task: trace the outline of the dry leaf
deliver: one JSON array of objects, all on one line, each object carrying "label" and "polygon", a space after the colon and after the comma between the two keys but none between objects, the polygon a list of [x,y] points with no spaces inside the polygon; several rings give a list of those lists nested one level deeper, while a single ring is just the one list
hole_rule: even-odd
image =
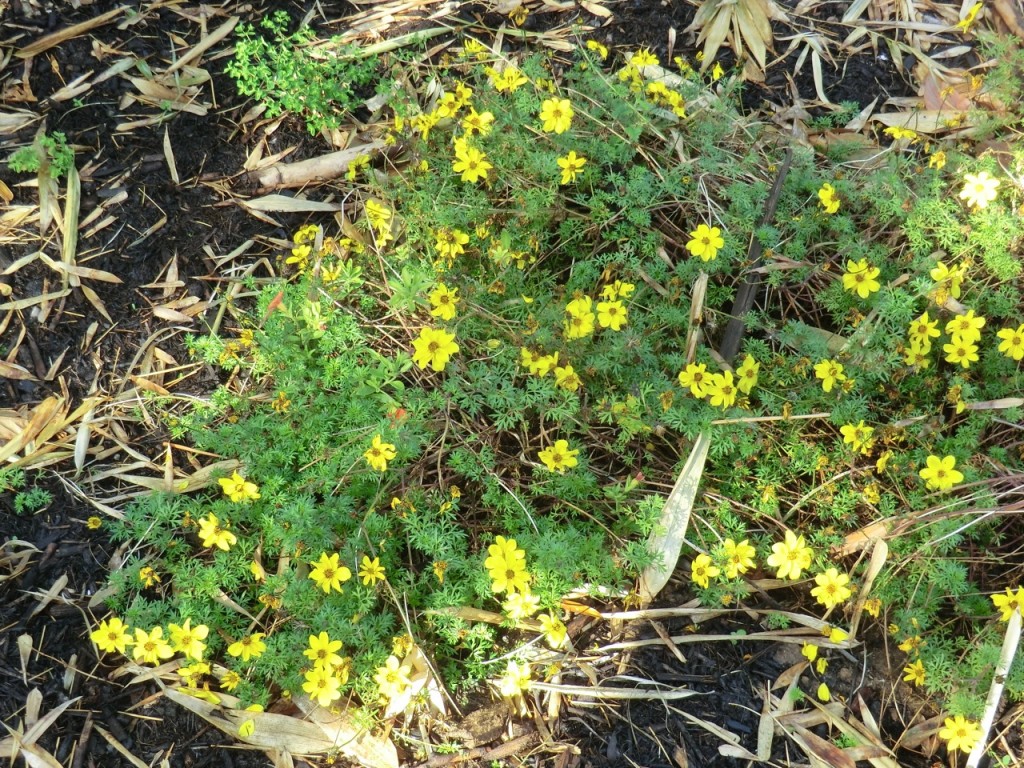
[{"label": "dry leaf", "polygon": [[665,504],[658,523],[647,542],[647,550],[653,554],[662,553],[662,563],[649,566],[641,575],[639,589],[641,596],[646,600],[651,600],[658,594],[668,581],[676,567],[703,471],[708,451],[710,440],[705,432],[700,432],[687,460]]}]

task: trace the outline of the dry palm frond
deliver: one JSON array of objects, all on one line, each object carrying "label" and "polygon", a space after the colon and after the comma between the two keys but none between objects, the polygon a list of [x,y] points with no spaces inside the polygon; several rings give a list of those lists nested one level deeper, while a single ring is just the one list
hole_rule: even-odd
[{"label": "dry palm frond", "polygon": [[772,0],[708,0],[701,5],[686,32],[699,31],[697,43],[704,45],[702,71],[712,63],[720,47],[727,41],[739,60],[744,58],[745,49],[749,52],[757,66],[753,68],[749,59],[744,71],[747,78],[762,80],[766,62],[767,51],[772,48],[773,36],[770,20],[785,21],[789,19]]}]

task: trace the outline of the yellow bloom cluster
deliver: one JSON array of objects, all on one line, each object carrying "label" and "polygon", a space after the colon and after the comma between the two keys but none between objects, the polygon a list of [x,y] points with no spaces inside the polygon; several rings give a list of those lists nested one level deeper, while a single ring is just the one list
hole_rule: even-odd
[{"label": "yellow bloom cluster", "polygon": [[754,558],[756,551],[746,538],[737,543],[731,538],[727,538],[715,552],[713,557],[704,553],[699,554],[691,563],[691,578],[693,582],[704,588],[708,588],[712,578],[719,577],[723,572],[728,580],[734,580],[756,566]]},{"label": "yellow bloom cluster", "polygon": [[719,407],[725,410],[735,405],[739,392],[748,396],[757,383],[760,365],[749,353],[735,372],[735,379],[733,372],[728,370],[721,373],[709,372],[706,364],[689,363],[676,377],[681,387],[690,391],[691,395],[700,399],[707,399],[713,407]]},{"label": "yellow bloom cluster", "polygon": [[520,351],[520,363],[532,375],[542,378],[553,372],[556,386],[571,392],[577,392],[582,385],[582,381],[572,365],[566,361],[564,365],[559,365],[559,352],[545,354],[523,347]]}]

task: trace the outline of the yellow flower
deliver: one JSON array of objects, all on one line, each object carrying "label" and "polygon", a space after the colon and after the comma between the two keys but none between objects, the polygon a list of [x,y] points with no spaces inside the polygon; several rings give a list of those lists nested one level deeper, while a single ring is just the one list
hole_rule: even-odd
[{"label": "yellow flower", "polygon": [[456,229],[442,228],[436,233],[435,248],[440,256],[450,263],[459,255],[465,252],[464,246],[469,242],[470,238],[468,234]]},{"label": "yellow flower", "polygon": [[341,584],[348,581],[352,577],[351,570],[339,563],[340,557],[338,553],[328,554],[324,552],[309,574],[309,578],[313,580],[325,593],[329,593],[332,589],[342,592]]},{"label": "yellow flower", "polygon": [[799,578],[802,571],[810,567],[813,557],[813,550],[807,546],[802,535],[798,537],[788,529],[785,534],[784,541],[773,544],[772,548],[773,554],[769,556],[766,562],[768,566],[778,569],[776,578],[795,580]]},{"label": "yellow flower", "polygon": [[919,137],[915,131],[907,128],[896,126],[892,126],[885,129],[884,133],[892,137],[894,141],[905,139],[910,140],[910,143],[915,143]]},{"label": "yellow flower", "polygon": [[341,683],[340,679],[328,669],[315,667],[304,674],[305,681],[301,687],[309,696],[313,700],[323,707],[327,707],[341,697],[340,687]]},{"label": "yellow flower", "polygon": [[495,117],[489,110],[482,113],[477,113],[475,109],[471,107],[469,112],[463,119],[461,124],[464,132],[468,136],[478,135],[485,136],[490,133]]},{"label": "yellow flower", "polygon": [[705,391],[710,403],[714,407],[720,407],[725,410],[734,405],[738,390],[734,382],[732,372],[726,371],[720,374],[715,373],[711,374],[710,379]]},{"label": "yellow flower", "polygon": [[488,547],[489,557],[485,560],[484,565],[492,581],[492,591],[496,593],[507,592],[524,592],[529,591],[529,575],[526,571],[525,560],[525,551],[517,547],[516,541],[499,535],[495,538],[495,543]]},{"label": "yellow flower", "polygon": [[936,150],[929,156],[928,167],[940,170],[945,166],[947,158],[945,152],[941,150]]},{"label": "yellow flower", "polygon": [[693,231],[689,233],[691,238],[686,244],[686,249],[694,256],[698,257],[707,262],[715,259],[719,250],[724,247],[724,240],[718,227],[709,227],[705,224],[701,224]]},{"label": "yellow flower", "polygon": [[750,545],[748,539],[744,539],[737,543],[731,538],[727,538],[723,544],[726,560],[726,576],[730,579],[735,579],[755,566],[754,558],[756,551],[754,547]]},{"label": "yellow flower", "polygon": [[172,623],[168,625],[171,644],[174,650],[181,653],[188,658],[197,661],[201,660],[207,645],[202,641],[207,638],[209,631],[208,625],[200,624],[195,627],[191,627],[191,619],[187,619],[181,626]]},{"label": "yellow flower", "polygon": [[642,48],[630,56],[629,63],[638,68],[648,66],[658,66],[659,62],[658,58],[646,48]]},{"label": "yellow flower", "polygon": [[577,175],[587,163],[587,159],[582,156],[578,156],[573,149],[566,156],[557,158],[556,162],[562,172],[560,184],[565,185],[576,182]]},{"label": "yellow flower", "polygon": [[597,314],[598,324],[603,328],[609,328],[614,331],[619,331],[627,321],[628,311],[620,300],[600,302],[597,305]]},{"label": "yellow flower", "polygon": [[502,605],[502,609],[507,616],[514,621],[518,621],[533,615],[538,610],[539,604],[539,597],[526,590],[510,593]]},{"label": "yellow flower", "polygon": [[366,154],[362,154],[352,159],[349,163],[345,176],[346,179],[350,181],[355,181],[361,168],[369,165],[370,161],[370,157]]},{"label": "yellow flower", "polygon": [[721,572],[719,568],[714,565],[710,556],[702,553],[697,556],[691,563],[691,577],[693,582],[704,588],[709,588],[710,579],[718,576]]},{"label": "yellow flower", "polygon": [[704,364],[699,364],[689,363],[685,369],[678,374],[678,380],[682,388],[689,388],[692,395],[698,398],[705,398],[707,389],[711,382],[711,374],[707,374],[707,366]]},{"label": "yellow flower", "polygon": [[1011,328],[1006,328],[1002,329],[997,332],[997,337],[1002,340],[998,347],[998,351],[1002,353],[1007,357],[1016,361],[1021,361],[1024,357],[1024,324],[1022,324],[1015,329]]},{"label": "yellow flower", "polygon": [[567,642],[567,629],[564,623],[558,618],[549,612],[548,614],[541,614],[538,618],[541,624],[542,632],[551,648],[555,649],[559,649],[565,646]]},{"label": "yellow flower", "polygon": [[539,118],[542,122],[542,128],[545,132],[559,134],[563,133],[570,128],[574,112],[568,99],[551,98],[543,101]]},{"label": "yellow flower", "polygon": [[847,574],[838,572],[836,568],[831,568],[815,576],[816,587],[810,591],[813,597],[828,610],[846,601],[852,594],[851,590],[846,586],[850,580]]},{"label": "yellow flower", "polygon": [[581,379],[574,370],[572,365],[568,364],[562,367],[556,367],[554,370],[556,386],[571,392],[577,392],[582,384]]},{"label": "yellow flower", "polygon": [[1024,614],[1024,587],[1018,587],[1015,593],[1011,588],[1006,588],[1005,593],[992,594],[991,598],[995,607],[1000,610],[1000,620],[1006,622],[1009,620],[1014,610],[1019,610]]},{"label": "yellow flower", "polygon": [[[291,405],[291,402],[284,391],[279,391],[277,396],[271,404],[273,410],[278,413],[286,413],[289,409]],[[326,273],[325,271],[324,276],[326,281]]]},{"label": "yellow flower", "polygon": [[831,700],[831,695],[830,690],[826,683],[822,682],[819,686],[817,690],[817,698],[823,702],[827,702]]},{"label": "yellow flower", "polygon": [[904,675],[903,680],[916,686],[920,686],[924,684],[926,677],[926,672],[922,661],[920,659],[902,668]]},{"label": "yellow flower", "polygon": [[364,555],[361,561],[358,574],[362,579],[364,585],[373,586],[377,581],[385,580],[385,569],[380,563],[379,558],[376,557],[371,560],[368,556]]},{"label": "yellow flower", "polygon": [[959,195],[959,199],[964,199],[972,209],[979,210],[984,208],[997,197],[997,190],[1000,184],[1000,180],[990,177],[987,171],[982,171],[977,174],[964,174],[965,184]]},{"label": "yellow flower", "polygon": [[227,670],[220,679],[219,684],[222,689],[231,692],[241,683],[241,676],[236,672],[231,670]]},{"label": "yellow flower", "polygon": [[564,474],[565,470],[577,466],[578,462],[577,457],[579,450],[571,450],[567,440],[561,439],[555,441],[554,445],[548,447],[540,451],[538,455],[540,459],[547,467],[551,471],[556,471]]},{"label": "yellow flower", "polygon": [[724,68],[722,67],[720,62],[716,61],[713,67],[711,76],[713,81],[718,81],[724,74]]},{"label": "yellow flower", "polygon": [[938,337],[941,334],[937,327],[938,323],[937,319],[933,320],[929,318],[927,310],[919,317],[912,322],[909,328],[909,337],[913,346],[919,346],[925,353],[929,350],[931,343],[930,339]]},{"label": "yellow flower", "polygon": [[163,636],[163,627],[157,626],[148,633],[142,629],[136,629],[133,651],[133,658],[155,666],[160,664],[161,660],[168,659],[174,656],[174,652]]},{"label": "yellow flower", "polygon": [[413,129],[419,133],[424,141],[428,140],[430,131],[440,121],[441,117],[438,111],[435,110],[429,113],[421,114],[411,119],[410,123]]},{"label": "yellow flower", "polygon": [[248,502],[260,498],[257,485],[244,479],[236,470],[230,478],[220,478],[218,481],[224,493],[234,502]]},{"label": "yellow flower", "polygon": [[819,204],[826,214],[831,215],[837,213],[840,207],[840,201],[833,186],[829,183],[824,183],[818,191]]},{"label": "yellow flower", "polygon": [[161,577],[151,566],[145,566],[140,569],[138,576],[139,579],[146,588],[150,588],[156,583],[161,583]]},{"label": "yellow flower", "polygon": [[974,22],[978,14],[985,4],[979,1],[974,4],[968,11],[964,18],[957,23],[956,27],[962,30],[963,34],[967,34],[970,28]]},{"label": "yellow flower", "polygon": [[954,337],[958,336],[964,341],[970,343],[980,340],[981,336],[981,328],[986,324],[986,318],[979,316],[975,316],[974,310],[970,309],[966,313],[958,315],[948,322],[945,328],[946,332]]},{"label": "yellow flower", "polygon": [[944,726],[939,733],[939,737],[947,742],[947,748],[950,753],[960,750],[965,753],[970,753],[981,736],[980,725],[973,721],[967,720],[961,715],[957,715],[953,718],[945,718]]},{"label": "yellow flower", "polygon": [[410,668],[402,663],[395,655],[390,655],[383,666],[377,668],[374,679],[378,686],[381,698],[390,701],[403,694],[411,684],[409,676]]},{"label": "yellow flower", "polygon": [[585,296],[569,302],[566,308],[566,312],[570,316],[564,323],[564,332],[566,339],[571,340],[583,338],[594,332],[596,316],[591,309],[592,303],[590,297]]},{"label": "yellow flower", "polygon": [[507,698],[513,698],[518,696],[529,688],[531,677],[530,665],[526,662],[520,663],[510,659],[507,664],[506,671],[497,682],[500,693]]},{"label": "yellow flower", "polygon": [[827,393],[830,392],[835,384],[843,382],[847,380],[843,365],[834,360],[824,360],[814,365],[815,377],[822,380],[823,391]]},{"label": "yellow flower", "polygon": [[851,260],[847,262],[846,271],[843,276],[843,283],[844,289],[856,293],[861,298],[868,298],[870,294],[880,289],[880,284],[876,279],[880,273],[880,269],[869,264],[865,258],[857,262]]},{"label": "yellow flower", "polygon": [[382,472],[386,471],[387,467],[387,462],[393,460],[396,456],[396,447],[394,444],[382,442],[381,434],[374,437],[370,448],[363,454],[365,459],[372,469]]},{"label": "yellow flower", "polygon": [[930,361],[927,355],[927,349],[912,343],[910,348],[906,350],[904,361],[907,366],[925,369],[930,366]]},{"label": "yellow flower", "polygon": [[224,551],[228,551],[231,547],[237,543],[237,537],[229,531],[220,527],[219,518],[210,512],[206,518],[199,520],[199,536],[204,547],[212,547],[216,546]]},{"label": "yellow flower", "polygon": [[455,335],[442,329],[433,329],[426,327],[421,330],[419,337],[413,341],[414,352],[413,361],[422,369],[429,367],[438,372],[442,372],[452,356],[459,352],[459,345],[454,341]]},{"label": "yellow flower", "polygon": [[601,294],[602,298],[611,301],[617,298],[628,299],[633,293],[636,287],[634,284],[625,282],[615,279],[614,283],[606,285],[602,290]]},{"label": "yellow flower", "polygon": [[831,642],[836,643],[841,643],[849,637],[849,633],[840,628],[827,625],[823,630],[823,634],[828,637]]},{"label": "yellow flower", "polygon": [[102,520],[97,516],[90,516],[86,522],[87,528],[90,530],[95,530],[99,529],[102,525]]},{"label": "yellow flower", "polygon": [[512,93],[520,87],[529,81],[516,66],[507,65],[501,74],[492,69],[486,70],[489,77],[496,91]]},{"label": "yellow flower", "polygon": [[964,369],[969,368],[971,363],[979,360],[977,345],[970,342],[959,336],[954,336],[951,343],[943,345],[943,350],[946,354],[945,360],[951,363],[962,365]]},{"label": "yellow flower", "polygon": [[249,569],[255,581],[262,582],[266,580],[266,572],[261,563],[255,560],[250,562]]},{"label": "yellow flower", "polygon": [[343,658],[337,653],[342,647],[342,642],[338,640],[331,640],[327,632],[322,631],[317,635],[309,635],[309,646],[302,654],[312,661],[315,668],[330,670],[343,663]]},{"label": "yellow flower", "polygon": [[818,645],[809,643],[804,643],[801,649],[801,653],[809,662],[813,662],[818,658],[819,650],[820,650]]},{"label": "yellow flower", "polygon": [[955,456],[947,456],[940,458],[934,455],[928,455],[926,462],[926,467],[919,471],[920,477],[926,481],[926,487],[930,490],[946,490],[963,481],[963,474],[955,469],[956,461]]},{"label": "yellow flower", "polygon": [[854,451],[859,451],[865,455],[870,451],[872,436],[874,431],[874,427],[866,426],[862,419],[857,425],[849,424],[840,427],[840,431],[844,438],[844,444],[851,444]]},{"label": "yellow flower", "polygon": [[257,658],[266,651],[266,646],[262,639],[265,637],[265,633],[255,633],[244,637],[240,640],[230,644],[227,650],[228,654],[234,657],[241,657],[243,662],[247,662],[252,658]]},{"label": "yellow flower", "polygon": [[108,653],[116,652],[126,655],[126,647],[132,643],[130,628],[117,617],[111,617],[110,619],[101,621],[97,629],[90,633],[90,638],[98,647],[102,651]]},{"label": "yellow flower", "polygon": [[915,635],[907,638],[899,644],[898,648],[902,651],[909,654],[919,654],[921,646],[925,645],[926,641],[921,638],[920,635]]},{"label": "yellow flower", "polygon": [[870,615],[875,618],[879,617],[882,605],[882,601],[878,598],[872,598],[865,601],[864,606],[864,610]]},{"label": "yellow flower", "polygon": [[943,285],[948,282],[948,291],[950,296],[958,299],[961,295],[961,285],[965,276],[966,267],[962,265],[954,270],[950,270],[941,260],[934,268],[930,270],[930,277],[938,284]]},{"label": "yellow flower", "polygon": [[752,356],[748,354],[736,372],[737,376],[737,388],[744,394],[749,395],[758,380],[759,364]]},{"label": "yellow flower", "polygon": [[390,229],[390,222],[392,214],[391,210],[382,204],[372,199],[368,199],[364,204],[364,209],[367,220],[373,229],[379,232]]},{"label": "yellow flower", "polygon": [[608,48],[601,43],[595,40],[588,40],[586,43],[586,48],[591,51],[596,52],[602,60],[606,60],[609,54]]},{"label": "yellow flower", "polygon": [[485,154],[478,150],[470,147],[461,151],[457,150],[455,154],[455,160],[452,166],[453,171],[460,174],[462,182],[475,183],[481,179],[487,179],[488,171],[494,167],[487,160]]}]

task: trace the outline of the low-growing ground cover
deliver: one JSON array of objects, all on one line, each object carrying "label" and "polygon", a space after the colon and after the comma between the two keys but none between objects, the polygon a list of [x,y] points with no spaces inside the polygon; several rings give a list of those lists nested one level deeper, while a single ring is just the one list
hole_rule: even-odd
[{"label": "low-growing ground cover", "polygon": [[[211,703],[261,708],[292,696],[327,710],[343,706],[357,724],[374,727],[404,711],[411,719],[488,686],[519,715],[551,679],[581,681],[570,619],[584,595],[631,599],[636,578],[680,553],[646,544],[662,533],[664,501],[692,447],[707,442],[707,460],[694,462],[701,487],[682,550],[691,595],[704,607],[757,609],[769,630],[804,627],[787,707],[802,694],[824,702],[851,694],[826,682],[829,662],[877,626],[899,644],[905,683],[920,688],[937,719],[921,731],[967,753],[979,738],[990,682],[1004,673],[1007,696],[1020,696],[1020,668],[998,672],[1004,627],[1024,594],[993,554],[1015,533],[1001,512],[1014,504],[1024,330],[1021,326],[1017,151],[975,154],[971,145],[937,144],[908,129],[893,129],[871,164],[839,148],[820,154],[736,110],[738,83],[721,70],[701,75],[684,59],[664,63],[645,50],[610,55],[599,41],[583,39],[567,56],[505,54],[469,37],[443,68],[401,70],[388,101],[387,151],[356,158],[339,215],[296,229],[279,265],[285,278],[241,280],[254,302],[232,306],[233,334],[192,336],[190,352],[225,372],[225,386],[189,406],[153,397],[173,440],[222,459],[202,482],[139,501],[106,527],[130,554],[111,580],[113,614],[92,628],[91,638],[108,658],[156,666],[165,683]],[[734,299],[746,287],[756,300],[729,332]],[[236,722],[240,738],[255,738],[262,721],[256,714]],[[1012,87],[1012,59],[992,76],[992,88]]]},{"label": "low-growing ground cover", "polygon": [[[702,433],[711,442],[701,481],[709,503],[692,520],[685,547],[694,594],[704,606],[760,605],[764,592],[785,589],[786,605],[827,624],[822,642],[804,641],[805,691],[828,702],[827,651],[851,646],[857,626],[881,621],[906,655],[905,678],[950,717],[939,733],[951,750],[972,751],[1007,620],[1022,593],[983,594],[960,551],[998,542],[1004,522],[977,514],[1007,503],[1000,483],[1020,467],[1019,442],[1005,428],[1017,420],[1024,342],[1019,293],[1019,192],[996,156],[978,158],[898,128],[879,162],[861,170],[840,152],[818,155],[736,112],[734,88],[715,88],[681,59],[668,68],[642,49],[613,64],[601,43],[584,41],[568,58],[498,56],[470,37],[446,68],[427,72],[429,87],[396,92],[387,158],[359,157],[350,166],[351,191],[335,221],[301,228],[281,260],[289,278],[250,285],[259,300],[239,317],[238,337],[194,336],[194,353],[237,374],[230,385],[170,421],[172,436],[237,462],[206,495],[157,496],[134,505],[113,535],[145,544],[114,578],[114,614],[93,636],[102,649],[156,665],[183,653],[185,686],[212,701],[228,690],[244,705],[266,706],[285,691],[304,691],[324,708],[347,700],[366,724],[382,713],[416,712],[410,692],[442,683],[455,696],[487,680],[511,700],[571,663],[561,600],[573,590],[620,591],[667,554],[645,548],[682,458]],[[757,307],[744,314],[741,353],[718,354],[734,296],[744,280],[763,289]],[[1005,679],[1008,695],[1019,696],[1024,680],[1016,666]],[[774,215],[766,218],[763,201],[776,180]],[[775,612],[769,619],[779,629],[794,619]]]}]

